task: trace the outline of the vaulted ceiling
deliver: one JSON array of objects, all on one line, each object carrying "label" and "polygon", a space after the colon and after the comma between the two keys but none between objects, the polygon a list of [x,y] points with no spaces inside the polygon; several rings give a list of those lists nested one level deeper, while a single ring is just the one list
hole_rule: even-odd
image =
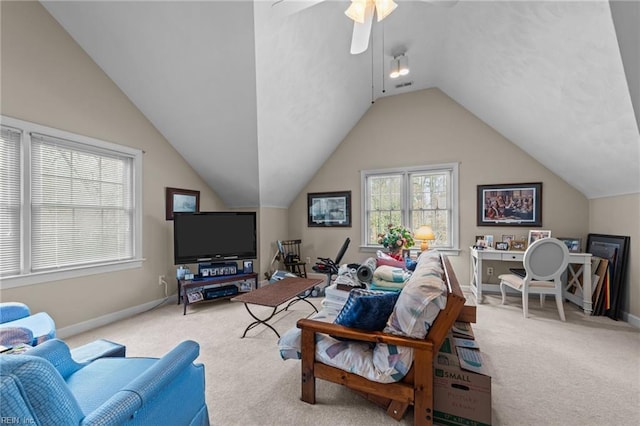
[{"label": "vaulted ceiling", "polygon": [[[343,14],[349,1],[311,1],[293,13],[271,1],[86,1],[54,1],[41,3],[230,207],[288,206],[372,104],[372,99],[436,86],[590,198],[640,192],[640,135],[638,129],[638,94],[640,84],[639,7],[629,2],[587,1],[460,1],[452,7],[443,7],[436,1],[397,0],[398,8],[381,23],[374,22],[369,50],[357,56],[349,53],[353,22]],[[395,81],[386,77],[391,57],[406,50],[412,73]]]}]

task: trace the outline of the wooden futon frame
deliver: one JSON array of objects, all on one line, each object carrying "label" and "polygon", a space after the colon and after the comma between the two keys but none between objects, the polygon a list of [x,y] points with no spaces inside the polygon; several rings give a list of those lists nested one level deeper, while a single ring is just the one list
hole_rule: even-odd
[{"label": "wooden futon frame", "polygon": [[[431,425],[433,421],[433,360],[450,329],[463,310],[465,298],[449,261],[445,254],[441,254],[448,294],[446,308],[439,313],[432,325],[425,339],[415,339],[379,332],[363,331],[349,328],[335,324],[308,319],[301,319],[296,324],[301,330],[302,401],[315,405],[315,380],[318,378],[343,385],[361,394],[369,400],[385,409],[388,415],[397,420],[402,419],[409,405],[414,405],[414,425]],[[396,345],[414,348],[414,363],[402,381],[393,383],[380,383],[368,380],[364,377],[315,361],[315,333],[323,333],[355,340]]]}]

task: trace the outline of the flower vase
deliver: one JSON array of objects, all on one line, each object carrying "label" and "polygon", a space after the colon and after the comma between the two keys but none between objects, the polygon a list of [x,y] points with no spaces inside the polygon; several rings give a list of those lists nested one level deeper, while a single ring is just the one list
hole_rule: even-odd
[{"label": "flower vase", "polygon": [[397,248],[392,250],[389,250],[389,256],[393,257],[395,259],[401,261],[403,260],[402,253],[402,247]]}]

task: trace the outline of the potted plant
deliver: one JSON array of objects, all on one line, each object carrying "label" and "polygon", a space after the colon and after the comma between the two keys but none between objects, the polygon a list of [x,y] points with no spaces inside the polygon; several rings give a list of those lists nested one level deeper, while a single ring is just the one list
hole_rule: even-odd
[{"label": "potted plant", "polygon": [[386,233],[378,235],[378,243],[387,249],[389,253],[389,255],[399,260],[402,260],[402,248],[410,249],[415,243],[412,232],[402,226],[390,224],[389,225]]}]

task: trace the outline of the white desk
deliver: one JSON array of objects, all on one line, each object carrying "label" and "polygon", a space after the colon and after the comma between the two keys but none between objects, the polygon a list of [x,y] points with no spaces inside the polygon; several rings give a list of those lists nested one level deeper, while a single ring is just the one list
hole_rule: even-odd
[{"label": "white desk", "polygon": [[[584,310],[585,315],[591,315],[592,309],[592,276],[591,259],[592,255],[589,253],[570,253],[569,266],[567,269],[567,279],[563,289],[563,294],[564,298],[582,307]],[[488,249],[478,250],[470,247],[470,263],[471,269],[470,274],[471,280],[470,284],[472,292],[476,297],[478,303],[482,303],[482,295],[483,291],[490,291],[499,292],[500,288],[499,284],[482,283],[483,261],[518,262],[522,264],[524,253],[523,251],[501,251],[493,249]],[[570,290],[574,290],[573,294]],[[578,279],[582,277],[581,281]]]}]

